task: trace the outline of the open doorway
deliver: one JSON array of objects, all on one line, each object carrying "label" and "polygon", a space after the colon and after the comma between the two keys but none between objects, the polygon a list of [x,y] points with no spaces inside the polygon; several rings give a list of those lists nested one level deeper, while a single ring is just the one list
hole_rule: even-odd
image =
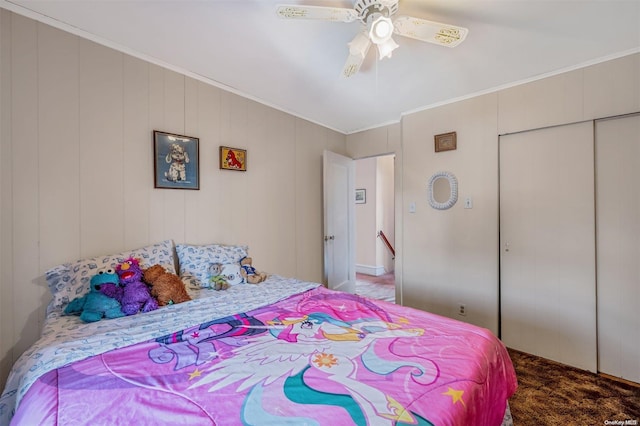
[{"label": "open doorway", "polygon": [[394,275],[395,265],[395,219],[394,166],[395,154],[359,159],[355,161],[356,210],[355,215],[355,247],[356,293],[363,296],[387,301],[395,302],[395,279]]}]

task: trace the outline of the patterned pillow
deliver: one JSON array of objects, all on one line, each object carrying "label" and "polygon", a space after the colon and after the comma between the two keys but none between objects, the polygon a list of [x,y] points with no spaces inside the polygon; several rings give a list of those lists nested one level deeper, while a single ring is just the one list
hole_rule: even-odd
[{"label": "patterned pillow", "polygon": [[47,314],[57,310],[62,310],[63,306],[75,298],[81,296],[89,291],[89,282],[92,276],[102,269],[114,267],[129,257],[133,257],[139,260],[142,267],[146,268],[155,264],[159,264],[175,274],[173,243],[170,239],[162,242],[137,249],[120,253],[79,260],[63,264],[50,269],[45,274],[48,286],[52,294],[52,299],[47,310]]},{"label": "patterned pillow", "polygon": [[176,248],[179,264],[179,273],[180,277],[187,286],[197,288],[204,287],[208,287],[209,277],[208,267],[213,263],[228,264],[238,263],[242,258],[247,256],[248,246],[221,245],[219,244],[203,245],[199,246],[193,245],[177,244]]}]

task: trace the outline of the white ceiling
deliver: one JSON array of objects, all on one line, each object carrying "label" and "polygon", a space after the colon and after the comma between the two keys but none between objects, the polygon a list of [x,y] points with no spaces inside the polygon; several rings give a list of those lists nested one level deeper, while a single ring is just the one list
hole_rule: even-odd
[{"label": "white ceiling", "polygon": [[348,79],[340,76],[348,54],[348,44],[360,29],[360,22],[347,23],[280,19],[275,12],[277,4],[295,4],[352,7],[353,2],[341,0],[225,0],[191,1],[116,0],[108,1],[69,0],[63,1],[0,0],[0,6],[197,78],[287,112],[346,134],[399,121],[403,114],[590,64],[640,51],[640,0],[400,0],[398,15],[407,15],[469,28],[469,35],[461,45],[453,49],[396,36],[399,47],[390,59],[377,61],[372,47],[359,73]]}]

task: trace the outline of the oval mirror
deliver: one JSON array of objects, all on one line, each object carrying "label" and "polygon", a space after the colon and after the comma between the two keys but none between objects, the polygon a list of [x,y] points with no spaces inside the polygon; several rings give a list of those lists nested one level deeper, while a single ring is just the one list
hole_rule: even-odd
[{"label": "oval mirror", "polygon": [[448,179],[442,176],[441,176],[434,180],[433,187],[433,197],[436,202],[440,203],[444,203],[448,201],[450,197],[451,191],[451,187]]},{"label": "oval mirror", "polygon": [[457,181],[454,175],[448,172],[436,172],[430,178],[428,184],[428,201],[432,208],[440,210],[445,210],[451,208],[457,201],[458,194],[457,185]]}]

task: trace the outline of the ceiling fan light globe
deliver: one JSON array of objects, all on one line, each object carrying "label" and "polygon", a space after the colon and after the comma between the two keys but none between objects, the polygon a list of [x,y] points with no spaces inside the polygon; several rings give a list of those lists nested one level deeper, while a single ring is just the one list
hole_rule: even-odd
[{"label": "ceiling fan light globe", "polygon": [[380,16],[371,23],[369,34],[371,41],[378,45],[387,42],[393,34],[393,23],[390,18],[384,16]]},{"label": "ceiling fan light globe", "polygon": [[388,37],[389,33],[391,32],[391,28],[390,24],[386,21],[383,20],[378,22],[374,29],[376,36],[382,39],[383,38]]},{"label": "ceiling fan light globe", "polygon": [[399,47],[399,45],[391,38],[389,38],[386,42],[378,44],[377,45],[379,56],[380,61],[384,58],[391,58],[392,54],[392,53],[395,49]]}]

